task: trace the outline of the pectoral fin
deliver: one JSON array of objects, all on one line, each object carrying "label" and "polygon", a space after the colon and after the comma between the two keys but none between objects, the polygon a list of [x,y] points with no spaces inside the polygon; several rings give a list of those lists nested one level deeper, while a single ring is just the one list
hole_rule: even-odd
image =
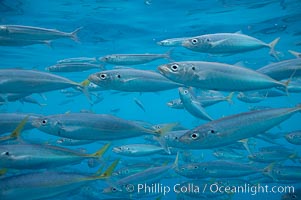
[{"label": "pectoral fin", "polygon": [[219,40],[214,42],[210,42],[211,47],[214,48],[218,46],[219,45],[221,45],[229,39],[221,39],[223,40]]}]

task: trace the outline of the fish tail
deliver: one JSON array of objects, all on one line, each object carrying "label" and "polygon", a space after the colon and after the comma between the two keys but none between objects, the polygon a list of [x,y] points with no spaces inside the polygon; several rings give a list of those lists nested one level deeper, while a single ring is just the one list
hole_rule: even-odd
[{"label": "fish tail", "polygon": [[87,79],[78,84],[79,88],[79,90],[83,92],[86,97],[87,97],[90,102],[91,100],[91,96],[88,90],[88,87],[87,87],[89,84],[91,82]]},{"label": "fish tail", "polygon": [[72,32],[70,34],[71,37],[74,41],[79,42],[78,35],[77,37],[78,32],[84,27],[80,27],[76,29]]},{"label": "fish tail", "polygon": [[174,169],[176,167],[178,167],[179,163],[179,153],[178,151],[173,165]]},{"label": "fish tail", "polygon": [[100,172],[98,170],[96,173],[96,177],[95,175],[94,179],[105,179],[110,178],[115,169],[119,162],[119,159],[115,160],[107,169],[107,170],[99,175]]},{"label": "fish tail", "polygon": [[179,123],[171,123],[169,124],[168,124],[160,128],[153,131],[153,132],[157,134],[162,135],[170,131],[175,127],[179,125]]},{"label": "fish tail", "polygon": [[0,176],[5,175],[6,174],[8,170],[5,168],[1,169],[0,170]]},{"label": "fish tail", "polygon": [[175,48],[173,48],[171,49],[164,54],[164,58],[165,58],[170,61],[173,62],[174,62],[174,61],[171,56]]},{"label": "fish tail", "polygon": [[248,139],[243,139],[238,142],[241,142],[250,155],[252,155],[253,154],[250,149],[248,143]]},{"label": "fish tail", "polygon": [[301,58],[301,53],[299,52],[294,51],[290,50],[288,50],[288,52],[297,58]]},{"label": "fish tail", "polygon": [[28,120],[29,116],[26,116],[18,125],[14,131],[12,131],[12,133],[10,135],[6,136],[0,138],[0,142],[3,141],[18,139],[21,139],[19,138],[22,131]]},{"label": "fish tail", "polygon": [[274,162],[268,165],[268,166],[263,169],[264,174],[270,177],[274,180],[276,180],[276,179],[273,175],[272,171],[275,166],[275,165],[278,163]]},{"label": "fish tail", "polygon": [[231,104],[233,104],[233,100],[232,100],[235,92],[231,92],[225,99]]},{"label": "fish tail", "polygon": [[100,149],[96,152],[90,155],[91,157],[95,157],[99,158],[103,156],[103,155],[108,149],[110,145],[110,143],[109,143],[105,145]]},{"label": "fish tail", "polygon": [[279,37],[275,39],[270,43],[267,45],[270,47],[270,51],[269,54],[275,58],[277,60],[279,60],[279,56],[278,58],[279,52],[277,52],[275,51],[275,47],[279,41],[280,39],[280,37]]}]

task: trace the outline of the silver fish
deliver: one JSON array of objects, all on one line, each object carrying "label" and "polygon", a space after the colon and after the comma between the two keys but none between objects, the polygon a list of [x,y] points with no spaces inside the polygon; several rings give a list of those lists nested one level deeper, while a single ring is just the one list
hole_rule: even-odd
[{"label": "silver fish", "polygon": [[198,118],[208,121],[212,121],[213,119],[208,115],[203,107],[199,101],[197,101],[197,99],[192,92],[190,92],[188,88],[179,87],[179,93],[181,100],[183,103],[184,107],[189,113]]},{"label": "silver fish", "polygon": [[57,39],[62,38],[70,38],[73,40],[78,41],[77,33],[82,29],[82,27],[78,28],[72,32],[68,33],[59,31],[54,29],[49,29],[37,27],[18,25],[0,25],[0,36],[14,39],[19,40],[36,40],[41,41]]},{"label": "silver fish", "polygon": [[51,41],[43,40],[31,40],[15,39],[11,38],[3,37],[0,36],[0,46],[27,46],[37,44],[47,44],[45,45],[51,46]]},{"label": "silver fish", "polygon": [[130,145],[126,145],[118,146],[114,147],[112,151],[118,154],[126,156],[134,157],[138,157],[150,155],[164,153],[164,149],[162,147],[154,145],[144,144],[128,144]]},{"label": "silver fish", "polygon": [[105,152],[108,149],[109,145],[106,145],[99,150],[93,154],[86,154],[75,151],[61,147],[53,146],[49,145],[27,144],[12,144],[7,145],[0,145],[0,168],[25,169],[37,169],[54,168],[59,166],[63,166],[73,164],[77,164],[86,159],[97,159],[101,157]]},{"label": "silver fish", "polygon": [[187,145],[186,148],[193,149],[206,149],[215,147],[219,147],[231,144],[236,141],[237,141],[258,135],[258,134],[263,133],[284,121],[288,119],[293,115],[301,110],[301,106],[299,104],[297,107],[291,108],[287,108],[267,109],[256,111],[247,112],[233,115],[209,122],[205,124],[195,128],[187,132],[179,138],[180,142],[181,142]]},{"label": "silver fish", "polygon": [[61,63],[59,64],[53,65],[49,67],[46,68],[47,71],[52,72],[80,72],[87,71],[93,69],[104,70],[104,66],[103,65],[88,63]]},{"label": "silver fish", "polygon": [[61,60],[57,61],[58,64],[67,63],[98,63],[98,59],[94,57],[76,57],[74,58],[68,58]]},{"label": "silver fish", "polygon": [[56,140],[56,144],[63,146],[76,146],[80,145],[89,144],[94,142],[96,141],[90,140],[78,140],[67,138],[60,138]]},{"label": "silver fish", "polygon": [[49,134],[63,137],[68,138],[80,140],[113,140],[125,138],[135,137],[143,135],[159,133],[162,130],[155,130],[151,128],[146,128],[132,121],[127,120],[123,119],[110,115],[103,114],[83,113],[71,113],[65,114],[52,115],[39,118],[33,121],[33,125],[41,131]]},{"label": "silver fish", "polygon": [[128,92],[153,92],[172,89],[179,87],[181,84],[176,83],[171,81],[160,74],[152,71],[132,69],[119,69],[117,70],[110,70],[104,71],[90,75],[88,79],[95,84],[105,89],[110,90],[116,90]]},{"label": "silver fish", "polygon": [[104,180],[111,176],[112,173],[119,161],[115,161],[109,166],[106,171],[100,174],[91,175],[79,173],[65,172],[58,172],[50,171],[27,173],[9,176],[4,178],[0,179],[0,199],[3,200],[23,199],[26,200],[36,200],[51,197],[73,190],[79,189],[83,186],[97,180]]},{"label": "silver fish", "polygon": [[221,63],[209,62],[187,61],[185,62],[176,62],[163,65],[159,66],[158,69],[164,76],[171,80],[184,85],[204,89],[209,89],[223,91],[245,91],[263,89],[278,87],[287,88],[287,83],[283,83],[275,80],[265,75],[250,69],[245,68]]},{"label": "silver fish", "polygon": [[301,132],[299,129],[298,131],[294,131],[289,133],[285,135],[285,138],[289,143],[297,145],[301,145]]},{"label": "silver fish", "polygon": [[301,75],[301,59],[299,58],[295,59],[285,60],[284,61],[273,63],[265,66],[256,70],[256,71],[266,75],[276,80],[290,79],[292,77],[300,77]]},{"label": "silver fish", "polygon": [[156,60],[164,58],[165,59],[170,59],[170,52],[165,53],[167,54],[117,54],[107,55],[101,58],[100,57],[100,61],[111,64],[120,65],[131,65],[144,64]]},{"label": "silver fish", "polygon": [[270,43],[269,44],[250,36],[244,34],[238,33],[218,33],[214,34],[210,34],[193,37],[182,42],[182,46],[193,51],[214,54],[233,54],[251,51],[263,48],[270,48],[270,54],[278,59],[277,51],[276,53],[274,49],[280,38],[277,38]]},{"label": "silver fish", "polygon": [[0,91],[3,93],[23,93],[25,92],[29,94],[32,93],[40,93],[49,91],[62,89],[72,87],[83,87],[86,83],[85,81],[81,84],[72,81],[66,78],[45,72],[31,70],[15,69],[0,69]]},{"label": "silver fish", "polygon": [[245,164],[235,162],[218,160],[217,161],[213,161],[198,163],[190,163],[178,166],[175,169],[176,173],[177,173],[182,176],[195,179],[198,178],[218,178],[239,177],[254,174],[255,174],[261,171],[260,170],[252,166]]}]

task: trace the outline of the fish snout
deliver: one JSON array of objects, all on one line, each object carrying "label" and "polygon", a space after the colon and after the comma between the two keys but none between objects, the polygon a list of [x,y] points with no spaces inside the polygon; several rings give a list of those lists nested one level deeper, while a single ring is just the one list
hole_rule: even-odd
[{"label": "fish snout", "polygon": [[36,119],[38,120],[33,120],[31,124],[33,125],[31,126],[34,126],[36,128],[42,127],[40,126],[42,125],[40,121],[41,120]]},{"label": "fish snout", "polygon": [[158,67],[158,71],[161,72],[159,73],[163,75],[171,71],[170,70],[167,66],[168,65],[162,65]]}]

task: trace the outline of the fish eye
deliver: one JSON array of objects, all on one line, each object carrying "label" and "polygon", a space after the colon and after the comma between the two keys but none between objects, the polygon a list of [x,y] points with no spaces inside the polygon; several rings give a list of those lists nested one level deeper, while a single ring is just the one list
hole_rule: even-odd
[{"label": "fish eye", "polygon": [[171,68],[173,71],[177,71],[178,69],[178,65],[177,64],[173,64],[172,66],[171,64]]},{"label": "fish eye", "polygon": [[194,169],[198,169],[198,166],[194,166]]},{"label": "fish eye", "polygon": [[9,156],[10,154],[7,150],[5,153],[4,151],[1,155]]},{"label": "fish eye", "polygon": [[112,187],[111,190],[112,192],[116,192],[118,190],[114,187]]},{"label": "fish eye", "polygon": [[208,133],[213,134],[217,133],[216,132],[216,131],[212,129],[208,131]]},{"label": "fish eye", "polygon": [[203,170],[206,171],[207,169],[207,167],[204,167]]},{"label": "fish eye", "polygon": [[116,75],[117,78],[121,78],[121,75],[119,74]]},{"label": "fish eye", "polygon": [[182,169],[181,167],[181,171],[185,171],[185,170],[184,166]]},{"label": "fish eye", "polygon": [[127,149],[128,150],[130,150],[129,146]]},{"label": "fish eye", "polygon": [[43,120],[42,121],[42,125],[46,125],[48,121],[45,119]]},{"label": "fish eye", "polygon": [[195,45],[196,44],[198,43],[198,39],[194,38],[195,39],[191,39],[191,43]]},{"label": "fish eye", "polygon": [[208,42],[210,42],[210,39],[208,38],[205,40]]},{"label": "fish eye", "polygon": [[192,67],[192,70],[195,70],[195,67]]},{"label": "fish eye", "polygon": [[292,197],[292,199],[297,199],[297,195],[293,194]]},{"label": "fish eye", "polygon": [[178,140],[178,137],[175,137],[175,140]]},{"label": "fish eye", "polygon": [[188,90],[184,90],[183,92],[185,95],[188,94]]},{"label": "fish eye", "polygon": [[200,136],[199,135],[197,132],[193,132],[190,136],[191,138],[195,140],[196,139]]},{"label": "fish eye", "polygon": [[100,74],[99,77],[104,80],[105,78],[106,80],[107,75],[105,74]]}]

